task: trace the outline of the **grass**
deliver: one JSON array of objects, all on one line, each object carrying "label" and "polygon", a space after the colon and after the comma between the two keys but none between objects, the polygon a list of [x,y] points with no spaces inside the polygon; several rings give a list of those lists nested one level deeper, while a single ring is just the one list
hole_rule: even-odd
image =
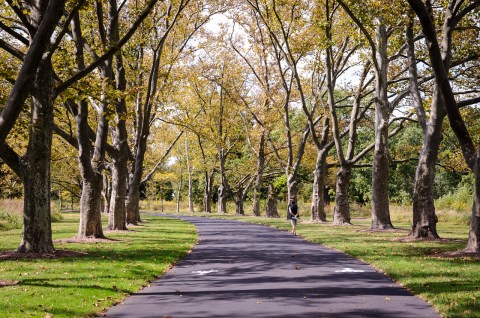
[{"label": "grass", "polygon": [[[19,284],[0,288],[0,317],[81,317],[92,316],[120,301],[127,295],[137,291],[150,281],[162,274],[173,264],[186,255],[196,242],[196,233],[193,225],[179,220],[145,216],[145,223],[127,232],[108,232],[107,236],[118,241],[95,243],[55,243],[57,250],[70,250],[86,252],[87,256],[70,258],[17,260],[0,260],[0,279],[4,280],[19,281]],[[64,215],[64,219],[53,225],[54,239],[71,238],[76,234],[78,223],[78,214],[70,213]],[[0,243],[0,250],[14,250],[20,241],[21,230],[3,231]]]},{"label": "grass", "polygon": [[[106,243],[89,244],[67,243],[57,243],[55,248],[88,252],[87,256],[76,258],[66,258],[47,260],[34,260],[0,261],[0,279],[18,281],[19,285],[0,287],[0,317],[79,317],[92,316],[146,285],[155,277],[163,273],[192,247],[196,239],[193,225],[181,221],[145,216],[146,223],[130,232],[108,233],[108,237],[120,240]],[[449,240],[438,242],[427,241],[403,242],[395,239],[407,236],[411,214],[411,208],[393,206],[391,210],[393,224],[401,230],[394,232],[369,232],[369,207],[353,206],[353,226],[334,227],[328,224],[315,224],[304,221],[309,217],[303,212],[305,220],[299,224],[299,234],[309,240],[344,252],[369,263],[433,305],[445,317],[480,317],[480,260],[472,258],[440,258],[435,254],[462,249],[465,245],[468,232],[467,213],[453,212],[439,213],[438,231],[441,236]],[[238,217],[230,214],[225,215],[196,213],[196,215],[228,218],[263,224],[285,230],[289,230],[289,224],[285,221],[284,206],[279,203],[280,219],[255,218],[251,216]],[[77,229],[78,215],[70,213],[53,226],[55,239],[73,237]],[[2,231],[0,250],[14,250],[20,240],[20,229]],[[175,204],[165,204],[165,213],[174,212]],[[299,210],[308,212],[308,206],[302,203]],[[229,211],[234,211],[234,207],[229,205]],[[185,212],[186,206],[182,205],[181,209]],[[244,208],[250,212],[250,205]]]},{"label": "grass", "polygon": [[[304,220],[299,225],[298,233],[308,240],[339,250],[371,264],[378,269],[420,297],[431,303],[438,312],[444,317],[463,317],[467,318],[480,317],[480,260],[476,258],[465,257],[461,258],[442,258],[437,255],[444,252],[459,250],[465,247],[468,234],[468,225],[465,221],[468,214],[460,212],[456,213],[450,212],[447,216],[439,215],[438,231],[441,237],[447,239],[442,241],[418,241],[408,242],[396,240],[406,237],[410,228],[411,208],[399,207],[392,207],[391,211],[393,224],[400,230],[393,232],[373,232],[367,231],[370,225],[368,208],[355,206],[352,221],[355,226],[335,226],[308,222],[308,206],[300,205]],[[225,215],[198,213],[196,215],[234,219],[266,225],[289,231],[290,226],[285,219],[284,211],[280,219],[270,219],[262,217]],[[251,211],[250,207],[246,206],[245,211]],[[285,210],[279,207],[280,212]],[[231,207],[229,211],[235,211]]]}]

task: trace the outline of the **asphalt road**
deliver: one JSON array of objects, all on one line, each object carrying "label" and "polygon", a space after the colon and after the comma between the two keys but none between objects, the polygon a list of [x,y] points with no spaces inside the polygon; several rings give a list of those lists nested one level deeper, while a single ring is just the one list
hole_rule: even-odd
[{"label": "asphalt road", "polygon": [[427,318],[440,316],[428,303],[416,297],[371,266],[339,252],[311,243],[289,233],[264,226],[226,220],[196,217],[180,217],[196,225],[199,233],[199,243],[189,255],[163,277],[153,282],[150,286],[127,298],[123,303],[113,307],[107,313],[107,317],[135,317],[186,318],[203,317],[207,318],[260,317],[290,318],[309,317],[350,317]]}]

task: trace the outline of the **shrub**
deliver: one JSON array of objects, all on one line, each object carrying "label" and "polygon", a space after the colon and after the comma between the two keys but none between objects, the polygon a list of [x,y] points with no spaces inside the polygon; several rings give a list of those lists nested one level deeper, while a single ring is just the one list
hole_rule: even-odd
[{"label": "shrub", "polygon": [[473,201],[473,195],[471,187],[467,184],[462,185],[454,191],[450,193],[439,198],[435,203],[438,209],[446,210],[467,211],[471,209]]},{"label": "shrub", "polygon": [[23,209],[23,200],[16,200],[11,199],[7,200],[0,200],[0,231],[5,231],[13,229],[19,229],[22,227]]},{"label": "shrub", "polygon": [[[0,231],[5,231],[13,229],[18,229],[22,228],[23,222],[23,200],[19,199],[10,199],[6,200],[0,200]],[[63,216],[60,212],[57,205],[52,203],[51,212],[51,222],[58,222],[63,220]]]},{"label": "shrub", "polygon": [[0,211],[0,231],[7,231],[13,229],[20,229],[22,226],[22,222],[21,218],[16,215],[12,214],[10,214],[4,211]]},{"label": "shrub", "polygon": [[58,205],[53,202],[51,204],[51,221],[52,223],[59,222],[65,218],[63,216]]}]

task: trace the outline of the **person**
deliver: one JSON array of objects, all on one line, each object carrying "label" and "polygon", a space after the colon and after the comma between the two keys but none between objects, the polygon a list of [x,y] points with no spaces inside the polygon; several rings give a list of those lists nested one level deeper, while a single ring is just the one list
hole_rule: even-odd
[{"label": "person", "polygon": [[288,207],[287,218],[289,220],[290,220],[292,227],[292,231],[293,235],[296,235],[296,227],[297,221],[299,218],[299,214],[298,207],[294,200],[291,200],[291,201]]}]

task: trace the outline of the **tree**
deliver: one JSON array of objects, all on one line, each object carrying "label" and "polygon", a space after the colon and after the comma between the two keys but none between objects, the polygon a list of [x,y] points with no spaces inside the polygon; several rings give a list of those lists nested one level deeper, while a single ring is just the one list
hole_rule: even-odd
[{"label": "tree", "polygon": [[[406,32],[408,51],[411,95],[417,112],[417,117],[424,132],[424,140],[417,167],[415,181],[415,185],[413,197],[413,215],[412,236],[416,238],[439,238],[436,228],[437,217],[435,213],[434,194],[435,166],[438,160],[439,149],[442,138],[442,123],[447,113],[438,87],[434,84],[432,101],[430,107],[430,112],[427,119],[418,78],[417,62],[414,37],[414,24],[413,17],[410,17]],[[469,49],[455,50],[461,54],[454,57],[453,46],[454,26],[460,22],[457,18],[458,12],[454,12],[455,3],[450,1],[445,9],[440,42],[440,48],[447,73],[456,66],[463,65],[473,59],[479,59],[473,48]],[[467,106],[476,100],[463,100],[461,106]],[[458,30],[456,37],[458,42],[462,40],[461,33],[466,31]],[[453,77],[459,87],[463,85]],[[468,23],[464,29],[469,30]],[[469,47],[469,43],[461,47]],[[432,12],[432,16],[438,14]],[[466,41],[471,38],[467,36]]]},{"label": "tree", "polygon": [[[461,148],[466,164],[473,170],[475,178],[475,183],[474,200],[470,222],[469,240],[465,249],[466,252],[480,253],[480,146],[476,150],[471,137],[459,110],[450,82],[448,75],[448,69],[446,66],[439,43],[432,13],[433,12],[432,3],[428,0],[424,3],[419,0],[408,0],[408,3],[415,12],[422,26],[423,33],[427,44],[430,61],[436,84],[444,103],[451,127],[457,138]],[[474,1],[468,4],[464,5],[464,1],[453,0],[449,2],[447,14],[451,22],[444,25],[446,28],[445,32],[452,32],[459,21],[474,9],[480,6],[480,1]]]},{"label": "tree", "polygon": [[[291,122],[294,115],[292,109],[292,101],[295,84],[300,96],[300,102],[304,108],[305,101],[300,83],[300,76],[297,67],[300,59],[304,56],[304,52],[301,47],[295,53],[290,45],[290,41],[294,42],[305,35],[305,25],[300,14],[290,15],[291,12],[301,12],[308,7],[308,2],[298,2],[292,3],[286,2],[281,4],[256,1],[248,1],[248,3],[254,11],[265,28],[268,38],[268,43],[271,51],[270,55],[275,62],[277,68],[276,73],[280,80],[279,83],[284,92],[278,101],[272,98],[272,106],[282,111],[284,127],[287,139],[286,146],[288,151],[286,160],[280,156],[278,146],[274,145],[271,138],[268,139],[273,149],[276,156],[283,168],[287,177],[288,200],[297,200],[298,186],[298,173],[303,156],[307,139],[311,131],[311,119],[300,130],[301,135],[298,141],[294,142],[293,129]],[[262,87],[267,89],[268,94],[269,85],[263,83]],[[294,145],[297,145],[296,150]]]},{"label": "tree", "polygon": [[[27,38],[2,22],[2,29],[6,29],[19,45],[28,47],[28,52],[24,55],[18,50],[5,43],[4,47],[19,59],[23,61],[6,103],[0,116],[0,156],[15,173],[22,179],[24,186],[24,222],[22,240],[18,248],[18,252],[50,252],[54,250],[51,234],[50,209],[50,163],[53,121],[53,103],[56,96],[52,60],[52,56],[57,48],[65,33],[65,27],[83,3],[71,9],[70,14],[59,27],[59,22],[64,11],[65,1],[59,0],[53,0],[24,4],[18,4],[12,1],[6,1],[10,7],[9,14],[19,19],[21,28],[26,31]],[[32,99],[29,138],[25,159],[21,159],[17,153],[5,143],[6,139],[16,122],[23,108],[23,104],[30,93]],[[49,40],[57,29],[56,37],[51,41]]]},{"label": "tree", "polygon": [[[170,91],[168,86],[172,84],[169,78],[173,67],[179,60],[180,55],[193,35],[209,18],[211,14],[203,12],[201,2],[197,3],[198,7],[190,6],[190,11],[183,15],[190,1],[186,1],[163,3],[165,14],[159,12],[152,18],[150,30],[156,35],[150,41],[149,45],[152,51],[151,63],[148,67],[149,75],[145,91],[140,90],[136,101],[135,136],[134,147],[132,151],[134,158],[129,179],[127,199],[127,223],[137,224],[140,220],[139,208],[140,192],[140,186],[143,174],[144,159],[151,127],[157,114],[157,103],[161,102],[162,96]],[[144,85],[143,80],[144,67],[140,64],[143,64],[143,46],[148,43],[141,43],[137,47],[139,54],[139,65],[137,69],[138,84],[141,89]]]},{"label": "tree", "polygon": [[[71,5],[70,11],[59,24],[64,9],[65,1],[52,0],[23,5],[8,1],[12,13],[17,16],[23,28],[30,36],[29,40],[3,23],[4,28],[11,30],[10,34],[21,43],[29,46],[28,50],[11,91],[9,100],[4,107],[0,116],[0,138],[1,150],[0,155],[13,171],[22,176],[24,184],[24,228],[22,241],[18,249],[21,252],[52,252],[53,248],[51,237],[50,214],[50,165],[54,102],[60,93],[91,72],[101,63],[110,57],[124,44],[128,41],[139,25],[152,9],[157,0],[150,1],[136,19],[127,33],[111,48],[101,57],[60,84],[55,86],[56,78],[52,59],[67,31],[70,22],[86,1],[81,1]],[[20,161],[20,156],[6,144],[5,140],[18,118],[28,94],[32,96],[31,127],[25,161]],[[21,60],[18,50],[9,50]],[[50,41],[52,34],[56,36]]]},{"label": "tree", "polygon": [[[370,52],[370,59],[375,77],[375,97],[374,101],[375,111],[375,120],[374,124],[375,134],[375,140],[373,152],[372,189],[372,216],[371,229],[389,229],[393,228],[390,218],[388,189],[389,165],[388,145],[390,118],[394,110],[408,94],[408,88],[397,90],[393,96],[389,95],[389,68],[394,60],[402,56],[403,47],[388,45],[390,39],[398,35],[395,26],[402,22],[402,6],[398,5],[385,6],[378,2],[373,2],[367,11],[364,3],[355,3],[339,0],[339,4],[355,23],[366,39]],[[391,51],[397,52],[389,57]],[[392,81],[398,74],[390,77]]]}]

